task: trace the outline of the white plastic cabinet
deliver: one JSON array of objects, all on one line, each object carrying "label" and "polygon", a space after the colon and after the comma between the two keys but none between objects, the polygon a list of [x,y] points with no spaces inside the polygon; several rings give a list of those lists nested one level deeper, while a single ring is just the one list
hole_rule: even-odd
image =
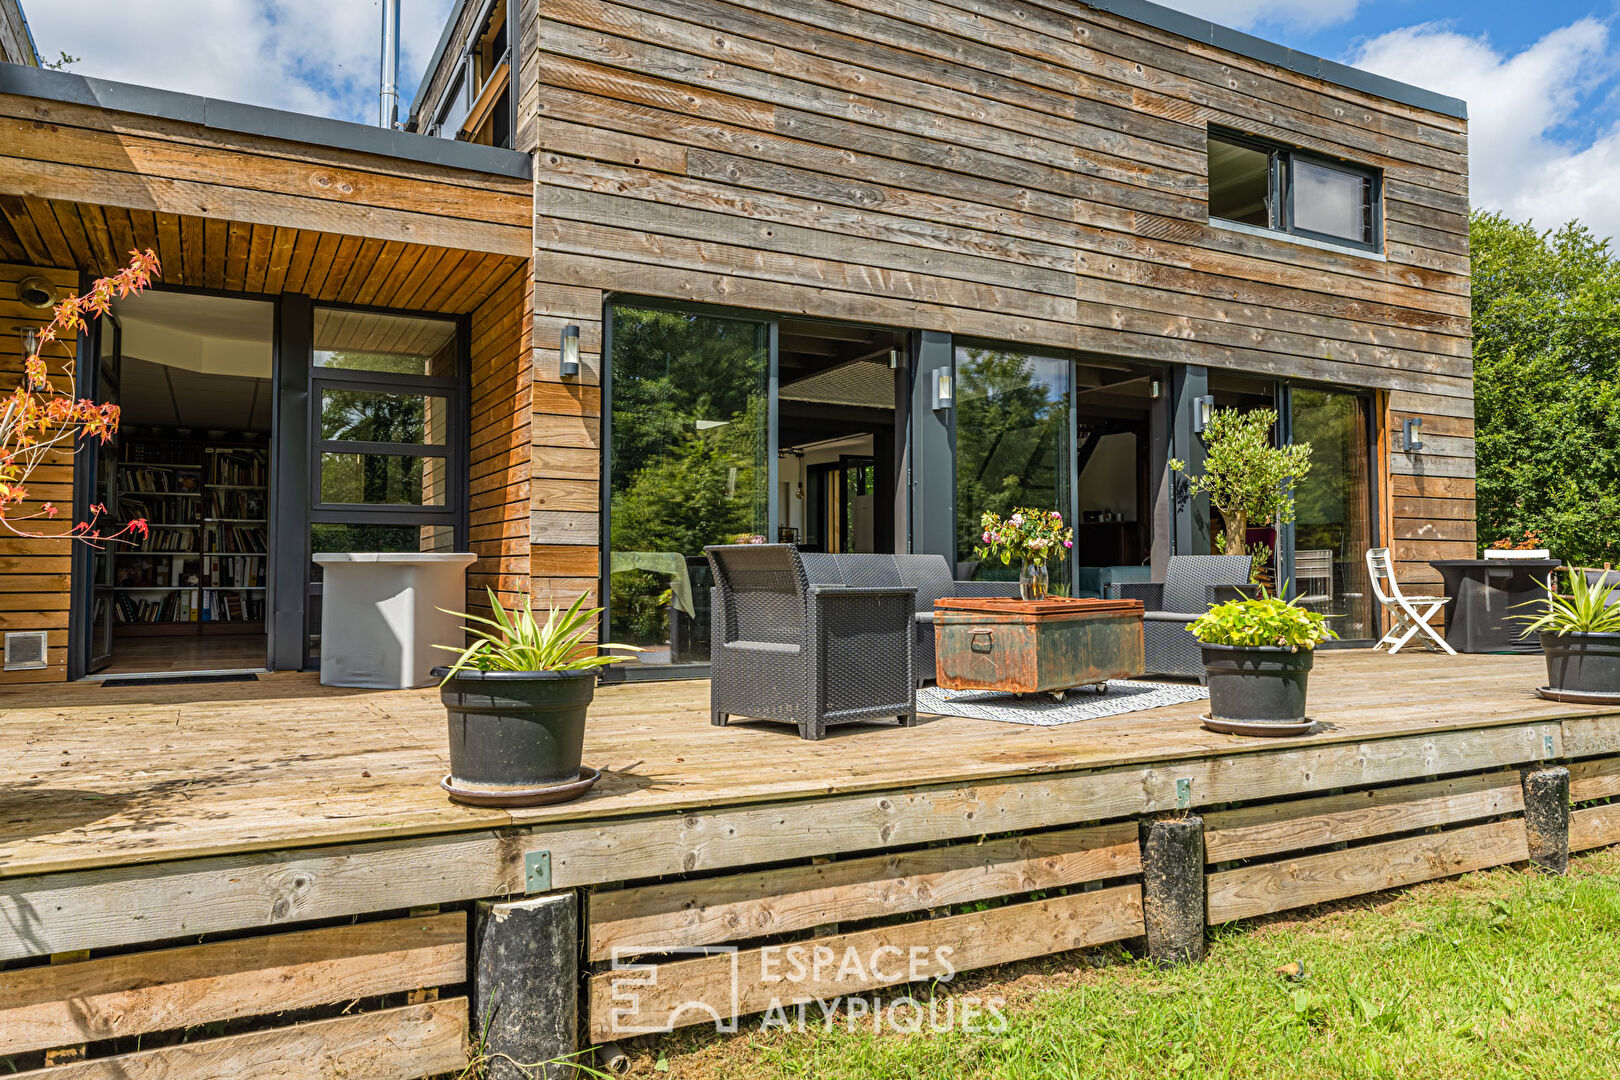
[{"label": "white plastic cabinet", "polygon": [[463,620],[440,609],[456,612],[466,609],[465,570],[477,557],[471,553],[318,553],[312,560],[323,568],[320,679],[322,685],[385,689],[417,687],[432,684],[431,668],[451,662],[453,655],[433,645],[461,645]]}]

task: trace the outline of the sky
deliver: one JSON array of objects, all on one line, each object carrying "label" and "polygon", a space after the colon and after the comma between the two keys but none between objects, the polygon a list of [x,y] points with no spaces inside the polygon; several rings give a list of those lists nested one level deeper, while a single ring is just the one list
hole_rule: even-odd
[{"label": "sky", "polygon": [[[1529,219],[1548,229],[1578,217],[1603,236],[1620,235],[1620,0],[1175,0],[1172,6],[1311,52],[1466,99],[1469,103],[1471,186],[1474,205]],[[28,0],[22,0],[39,50],[47,60],[64,51],[81,59],[71,67],[79,73],[369,123],[377,116],[379,0]],[[402,114],[431,54],[454,0],[402,0]]]}]

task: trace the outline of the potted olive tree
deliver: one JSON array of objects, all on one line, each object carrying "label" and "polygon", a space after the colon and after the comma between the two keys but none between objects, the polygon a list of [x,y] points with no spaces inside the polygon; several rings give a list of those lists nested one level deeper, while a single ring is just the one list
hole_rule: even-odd
[{"label": "potted olive tree", "polygon": [[[465,649],[437,646],[460,654],[451,665],[434,669],[448,714],[451,773],[440,784],[454,800],[475,805],[526,806],[560,802],[579,797],[595,783],[600,773],[581,764],[583,736],[599,668],[629,657],[599,655],[587,639],[602,609],[583,607],[587,596],[581,595],[565,612],[550,604],[544,623],[537,619],[526,595],[521,606],[508,611],[490,589],[491,618],[454,612],[472,624],[464,628],[474,640]],[[634,646],[607,644],[600,647],[637,652]]]},{"label": "potted olive tree", "polygon": [[[1528,624],[1526,633],[1538,631],[1548,670],[1548,685],[1537,690],[1545,698],[1596,703],[1620,703],[1620,598],[1605,574],[1594,584],[1583,570],[1567,569],[1569,595],[1558,594],[1550,577],[1546,585],[1548,595],[1543,612],[1519,617]],[[1523,606],[1541,605],[1539,600]]]},{"label": "potted olive tree", "polygon": [[1315,725],[1306,715],[1307,683],[1317,644],[1337,636],[1327,625],[1324,616],[1262,590],[1260,597],[1217,604],[1187,627],[1200,640],[1210,695],[1210,712],[1204,726],[1219,732],[1249,735],[1292,735],[1308,733]]},{"label": "potted olive tree", "polygon": [[[1211,504],[1220,512],[1225,527],[1215,540],[1226,555],[1253,555],[1254,581],[1268,581],[1272,552],[1267,544],[1248,545],[1247,530],[1289,523],[1294,520],[1294,486],[1311,471],[1311,446],[1307,441],[1278,447],[1271,433],[1279,417],[1274,409],[1262,408],[1244,412],[1231,408],[1214,410],[1202,436],[1207,450],[1203,474],[1187,476],[1190,494],[1208,494]],[[1184,473],[1188,467],[1182,460],[1170,460],[1171,470]]]}]

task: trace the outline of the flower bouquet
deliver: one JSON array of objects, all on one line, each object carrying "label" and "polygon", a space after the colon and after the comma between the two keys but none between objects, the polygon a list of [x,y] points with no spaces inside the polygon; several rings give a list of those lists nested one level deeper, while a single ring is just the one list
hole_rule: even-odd
[{"label": "flower bouquet", "polygon": [[981,517],[981,546],[975,549],[979,558],[998,558],[1003,565],[1009,565],[1016,559],[1020,564],[1020,593],[1024,600],[1045,599],[1049,593],[1047,563],[1073,547],[1073,529],[1065,525],[1060,511],[1029,508],[1017,508],[1005,519],[988,510]]}]

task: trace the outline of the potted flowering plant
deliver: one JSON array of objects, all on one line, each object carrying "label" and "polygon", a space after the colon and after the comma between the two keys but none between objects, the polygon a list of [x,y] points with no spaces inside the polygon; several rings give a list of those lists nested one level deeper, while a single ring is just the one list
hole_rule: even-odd
[{"label": "potted flowering plant", "polygon": [[1542,545],[1542,539],[1539,533],[1534,530],[1525,530],[1521,538],[1504,537],[1492,542],[1484,552],[1484,558],[1492,560],[1544,560],[1550,558],[1550,551]]},{"label": "potted flowering plant", "polygon": [[1048,562],[1073,546],[1073,530],[1065,525],[1060,512],[1029,508],[1017,508],[1005,519],[988,510],[981,515],[982,545],[975,550],[979,558],[998,558],[1003,565],[1010,565],[1015,558],[1020,562],[1020,595],[1023,600],[1045,599],[1049,594]]}]

